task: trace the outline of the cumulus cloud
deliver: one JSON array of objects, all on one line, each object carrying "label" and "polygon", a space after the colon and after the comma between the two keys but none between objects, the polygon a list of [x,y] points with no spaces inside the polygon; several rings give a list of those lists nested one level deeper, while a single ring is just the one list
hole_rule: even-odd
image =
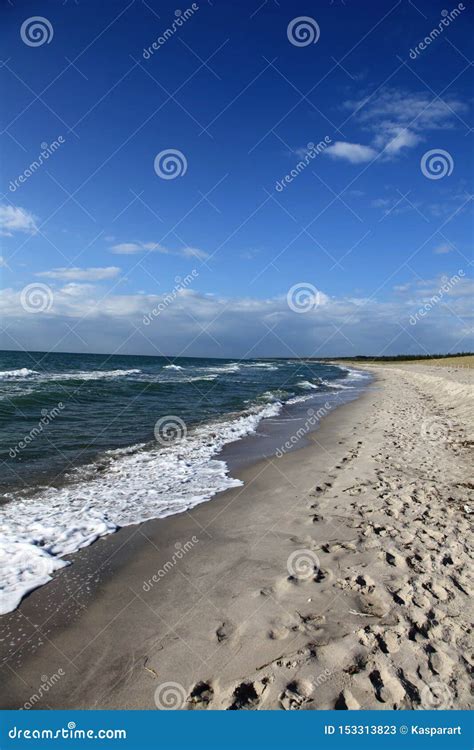
[{"label": "cumulus cloud", "polygon": [[25,209],[21,207],[4,204],[0,204],[0,233],[4,236],[11,236],[16,232],[20,232],[29,234],[33,234],[37,232],[37,217]]},{"label": "cumulus cloud", "polygon": [[334,158],[346,160],[353,164],[357,164],[371,161],[373,159],[377,156],[377,151],[369,146],[346,142],[336,141],[335,143],[327,148],[324,153]]},{"label": "cumulus cloud", "polygon": [[39,277],[69,281],[98,281],[115,278],[121,271],[120,267],[111,266],[109,267],[93,267],[89,268],[71,267],[62,267],[40,272],[36,274]]},{"label": "cumulus cloud", "polygon": [[352,296],[335,298],[323,293],[313,299],[308,311],[300,314],[291,309],[286,294],[266,299],[221,297],[216,295],[198,293],[189,287],[173,294],[112,294],[104,296],[91,284],[69,283],[53,292],[53,302],[46,313],[32,316],[21,307],[21,290],[5,289],[0,295],[0,309],[4,330],[0,338],[0,346],[10,349],[13,341],[26,349],[31,348],[40,340],[44,349],[54,349],[60,340],[63,351],[111,352],[224,357],[267,356],[327,356],[449,350],[453,346],[463,349],[472,348],[472,284],[463,276],[415,327],[410,325],[410,318],[443,283],[443,277],[426,281],[424,286],[413,284],[401,285],[393,299],[384,301]]},{"label": "cumulus cloud", "polygon": [[164,246],[159,243],[153,242],[145,242],[136,241],[132,242],[117,243],[111,246],[110,250],[113,254],[126,255],[132,255],[150,252],[157,252],[163,254],[169,254],[188,258],[193,257],[203,260],[209,259],[209,254],[200,249],[186,246],[178,249],[171,249]]}]

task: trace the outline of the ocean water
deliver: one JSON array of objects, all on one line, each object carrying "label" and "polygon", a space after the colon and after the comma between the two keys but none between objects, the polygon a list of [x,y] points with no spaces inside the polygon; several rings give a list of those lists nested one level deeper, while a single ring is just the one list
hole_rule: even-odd
[{"label": "ocean water", "polygon": [[228,446],[251,435],[259,437],[252,449],[259,455],[271,455],[300,425],[314,427],[319,417],[342,402],[356,397],[371,378],[362,372],[309,360],[230,360],[120,356],[0,352],[0,453],[3,486],[0,501],[0,614],[13,610],[28,592],[49,581],[54,571],[69,563],[62,558],[122,526],[182,512],[212,498],[217,492],[240,484],[219,455]]}]

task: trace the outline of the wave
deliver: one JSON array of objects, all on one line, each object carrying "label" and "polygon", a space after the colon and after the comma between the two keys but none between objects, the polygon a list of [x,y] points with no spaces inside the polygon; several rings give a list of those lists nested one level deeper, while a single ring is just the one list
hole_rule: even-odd
[{"label": "wave", "polygon": [[287,404],[291,405],[304,402],[310,400],[314,398],[314,394],[310,394],[312,395],[305,395],[295,396],[291,398],[287,401]]},{"label": "wave", "polygon": [[0,372],[0,379],[30,379],[51,381],[64,380],[92,380],[105,378],[107,379],[139,374],[143,371],[139,369],[130,369],[124,370],[120,369],[108,371],[88,371],[44,373],[24,368],[20,369]]},{"label": "wave", "polygon": [[21,368],[12,370],[0,371],[0,380],[3,379],[7,380],[12,379],[23,379],[40,374],[38,372],[27,368]]},{"label": "wave", "polygon": [[324,379],[320,378],[320,383],[325,386],[329,388],[337,389],[352,390],[354,386],[345,385],[341,383],[335,382],[331,382]]},{"label": "wave", "polygon": [[264,401],[271,403],[278,402],[285,402],[288,396],[291,395],[289,392],[281,389],[274,390],[265,392],[258,398]]},{"label": "wave", "polygon": [[211,372],[220,374],[223,373],[231,373],[239,371],[241,367],[239,363],[232,363],[219,366],[214,366],[201,368],[204,370]]},{"label": "wave", "polygon": [[259,362],[255,363],[244,363],[244,367],[253,368],[257,368],[264,369],[268,371],[277,371],[278,369],[279,368],[275,365],[270,363],[262,362]]},{"label": "wave", "polygon": [[298,387],[309,390],[310,389],[318,389],[319,387],[318,385],[311,382],[307,380],[304,380],[297,383]]},{"label": "wave", "polygon": [[62,487],[41,489],[26,500],[19,492],[5,494],[0,531],[0,567],[2,582],[2,595],[0,599],[0,614],[13,611],[27,593],[49,581],[53,573],[66,565],[63,557],[91,544],[100,537],[116,531],[118,527],[136,524],[152,518],[158,518],[183,512],[213,497],[217,492],[240,485],[241,481],[230,476],[225,462],[215,457],[225,445],[254,432],[262,419],[279,414],[283,404],[277,402],[254,408],[245,412],[199,426],[171,445],[150,447],[136,446],[125,450],[109,451],[102,461],[77,471],[73,479]]},{"label": "wave", "polygon": [[172,370],[176,370],[179,371],[184,369],[183,367],[178,365],[171,364],[163,367],[163,369],[168,370],[168,369]]}]

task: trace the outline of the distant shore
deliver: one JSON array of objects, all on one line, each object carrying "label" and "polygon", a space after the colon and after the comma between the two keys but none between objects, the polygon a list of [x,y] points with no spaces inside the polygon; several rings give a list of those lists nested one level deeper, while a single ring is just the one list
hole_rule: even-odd
[{"label": "distant shore", "polygon": [[469,478],[470,420],[470,371],[453,367],[417,365],[371,366],[377,380],[362,397],[328,414],[302,449],[256,463],[237,472],[244,483],[183,514],[124,528],[75,555],[73,565],[26,599],[17,611],[1,618],[1,705],[5,708],[157,708],[170,707],[189,709],[469,708],[468,643],[470,598],[468,533],[473,494]]}]

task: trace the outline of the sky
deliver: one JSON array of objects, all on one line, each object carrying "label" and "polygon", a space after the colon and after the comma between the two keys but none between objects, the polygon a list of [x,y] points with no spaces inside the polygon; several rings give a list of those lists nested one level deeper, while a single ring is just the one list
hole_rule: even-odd
[{"label": "sky", "polygon": [[0,11],[2,112],[0,126],[1,169],[0,214],[0,349],[224,357],[376,355],[467,351],[472,349],[472,214],[473,9],[470,2],[329,0],[313,3],[284,0],[204,1],[180,5],[153,0],[41,0],[5,0]]}]

